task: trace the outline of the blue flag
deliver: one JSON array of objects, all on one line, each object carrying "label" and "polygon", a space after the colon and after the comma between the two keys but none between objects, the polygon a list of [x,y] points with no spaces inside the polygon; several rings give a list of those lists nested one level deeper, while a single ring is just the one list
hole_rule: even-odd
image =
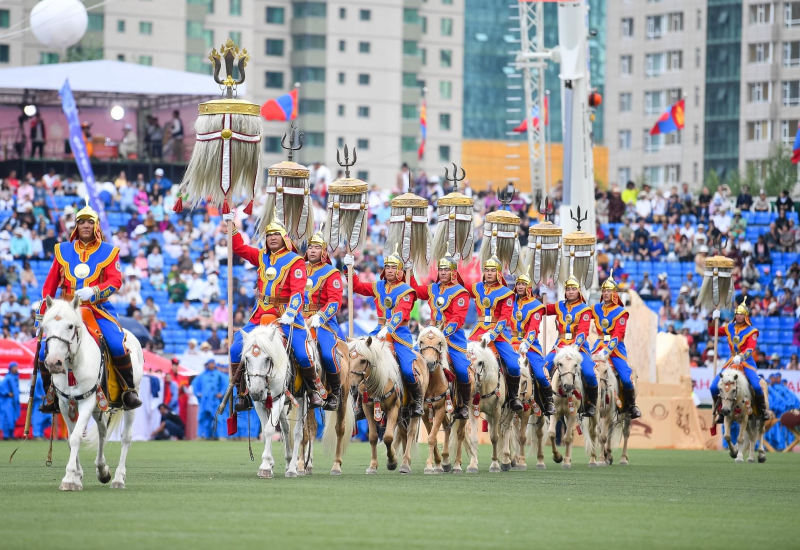
[{"label": "blue flag", "polygon": [[89,197],[89,204],[98,214],[102,231],[106,235],[111,235],[111,230],[104,212],[104,206],[98,195],[98,191],[91,164],[86,147],[78,115],[78,111],[68,80],[66,80],[60,91],[62,102],[62,108],[69,125],[70,145],[80,173]]}]

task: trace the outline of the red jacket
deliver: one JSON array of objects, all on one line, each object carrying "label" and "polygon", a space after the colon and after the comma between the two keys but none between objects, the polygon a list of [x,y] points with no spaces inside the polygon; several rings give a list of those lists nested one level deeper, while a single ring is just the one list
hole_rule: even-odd
[{"label": "red jacket", "polygon": [[[469,293],[463,286],[462,289],[454,293],[448,306],[442,311],[443,319],[445,325],[456,324],[451,331],[462,328],[469,310]],[[412,275],[410,285],[415,290],[418,299],[428,301],[431,309],[431,324],[436,324],[436,315],[437,307],[435,301],[437,297],[432,295],[431,288],[432,285],[420,285]],[[443,290],[450,289],[454,286],[462,286],[452,284],[443,289],[441,283],[435,283]]]}]

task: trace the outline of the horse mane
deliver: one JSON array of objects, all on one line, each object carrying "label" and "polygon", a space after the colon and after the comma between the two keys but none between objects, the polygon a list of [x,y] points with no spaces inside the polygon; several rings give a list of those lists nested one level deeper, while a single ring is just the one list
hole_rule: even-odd
[{"label": "horse mane", "polygon": [[484,362],[484,367],[481,374],[482,380],[482,384],[488,384],[493,392],[497,384],[500,374],[498,361],[494,353],[491,348],[482,346],[480,342],[473,341],[468,343],[468,353],[473,355],[477,359],[472,361],[473,365],[477,362]]},{"label": "horse mane", "polygon": [[57,316],[65,316],[70,315],[77,318],[77,320],[81,321],[80,313],[74,309],[69,302],[59,299],[54,299],[51,304],[47,309],[42,320],[42,325],[53,320]]},{"label": "horse mane", "polygon": [[244,335],[243,344],[243,354],[248,354],[254,345],[261,349],[273,359],[273,366],[279,372],[287,372],[289,357],[285,347],[285,339],[283,334],[276,325],[268,325],[255,327],[250,333]]},{"label": "horse mane", "polygon": [[385,342],[375,338],[371,338],[371,345],[366,345],[367,338],[362,337],[349,342],[348,347],[350,352],[355,351],[364,358],[373,366],[369,379],[365,378],[364,382],[368,393],[374,396],[382,393],[390,379],[402,395],[403,385],[399,365],[391,349]]},{"label": "horse mane", "polygon": [[433,335],[436,340],[443,342],[445,347],[441,354],[441,365],[443,369],[449,369],[449,357],[447,349],[447,341],[443,332],[435,326],[432,325],[425,327],[420,331],[417,341],[419,346],[425,336],[425,339],[429,333]]},{"label": "horse mane", "polygon": [[574,361],[576,365],[580,365],[582,361],[582,358],[579,351],[575,346],[569,346],[560,349],[555,356],[553,362],[554,365],[564,359],[570,359]]}]

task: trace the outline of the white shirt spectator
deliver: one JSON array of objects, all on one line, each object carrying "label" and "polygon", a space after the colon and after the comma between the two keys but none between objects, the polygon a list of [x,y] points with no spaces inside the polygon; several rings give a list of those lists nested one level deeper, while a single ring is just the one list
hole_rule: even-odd
[{"label": "white shirt spectator", "polygon": [[638,216],[643,219],[647,219],[651,215],[652,211],[652,204],[649,198],[645,194],[644,198],[641,194],[637,200],[635,208]]},{"label": "white shirt spectator", "polygon": [[188,288],[186,298],[191,301],[199,301],[206,297],[207,287],[207,281],[203,279],[196,273],[194,273],[192,279],[188,284]]},{"label": "white shirt spectator", "polygon": [[178,309],[176,313],[176,318],[178,321],[183,320],[191,320],[197,318],[199,314],[197,309],[193,305],[189,304],[188,306],[182,305]]}]

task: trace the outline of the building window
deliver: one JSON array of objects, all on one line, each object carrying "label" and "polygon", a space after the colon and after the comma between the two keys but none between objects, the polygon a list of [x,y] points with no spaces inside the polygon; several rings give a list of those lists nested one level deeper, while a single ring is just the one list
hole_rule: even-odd
[{"label": "building window", "polygon": [[143,35],[152,35],[152,22],[148,22],[142,21],[139,24],[139,33]]},{"label": "building window", "polygon": [[695,107],[699,107],[700,103],[700,88],[699,86],[695,86],[694,93],[694,105]]},{"label": "building window", "polygon": [[346,8],[342,7],[339,10],[339,18],[343,20],[346,19]]},{"label": "building window", "polygon": [[628,167],[618,167],[618,173],[617,180],[620,185],[624,185],[631,180],[631,169]]},{"label": "building window", "polygon": [[323,2],[293,2],[293,17],[298,18],[325,18],[327,14],[326,12],[327,4]]},{"label": "building window", "polygon": [[139,55],[138,63],[141,65],[152,66],[153,62],[153,57],[148,55],[141,55],[140,57]]},{"label": "building window", "polygon": [[786,27],[790,27],[800,26],[800,2],[786,2],[784,5],[784,19]]},{"label": "building window", "polygon": [[281,153],[282,148],[281,145],[281,137],[277,136],[263,136],[264,148],[264,153]]},{"label": "building window", "polygon": [[9,63],[10,55],[10,50],[9,46],[4,44],[0,44],[0,63]]},{"label": "building window", "polygon": [[359,42],[359,52],[362,53],[369,54],[370,52],[370,44],[369,42],[365,42],[361,41],[363,42]]},{"label": "building window", "polygon": [[369,172],[365,170],[360,170],[358,171],[357,172],[357,178],[365,182],[369,181]]},{"label": "building window", "polygon": [[369,106],[359,106],[358,109],[358,117],[361,118],[369,118],[370,116],[370,110]]},{"label": "building window", "polygon": [[186,54],[186,71],[201,74],[211,74],[212,68],[210,64],[205,62],[206,57],[202,55],[190,54]]},{"label": "building window", "polygon": [[345,73],[343,72],[339,72],[338,75],[338,83],[341,84],[345,84]]},{"label": "building window", "polygon": [[416,104],[402,104],[402,119],[407,120],[415,120],[418,116],[418,108]]},{"label": "building window", "polygon": [[695,67],[700,69],[702,62],[701,48],[697,47],[695,51]]},{"label": "building window", "polygon": [[666,171],[667,183],[679,183],[681,179],[681,166],[678,164],[671,164],[666,166]]},{"label": "building window", "polygon": [[799,121],[796,119],[791,120],[781,120],[781,139],[782,143],[788,145],[792,144],[798,131],[800,131],[800,129],[798,126]]},{"label": "building window", "polygon": [[230,0],[229,7],[229,12],[231,16],[241,16],[242,12],[242,3],[241,5],[242,0]]},{"label": "building window", "polygon": [[265,88],[271,88],[276,89],[283,88],[284,80],[284,73],[282,72],[267,71],[265,74]]},{"label": "building window", "polygon": [[229,33],[229,37],[234,43],[235,44],[239,45],[242,43],[241,40],[241,32],[237,31],[230,31]]},{"label": "building window", "polygon": [[441,130],[449,131],[451,128],[451,115],[448,113],[442,113],[439,117],[439,125]]},{"label": "building window", "polygon": [[680,145],[682,140],[681,141],[682,129],[677,131],[664,134],[664,138],[663,142],[665,146],[674,145]]},{"label": "building window", "polygon": [[647,54],[645,58],[646,63],[645,70],[645,76],[650,78],[660,76],[665,70],[666,65],[665,60],[666,57],[664,53],[657,53],[655,54]]},{"label": "building window", "polygon": [[342,137],[337,137],[337,147],[342,148],[344,145],[344,138]]},{"label": "building window", "polygon": [[345,52],[346,50],[346,41],[344,40],[339,40],[339,48],[338,48],[340,52]]},{"label": "building window", "polygon": [[293,80],[296,82],[325,82],[325,67],[295,67],[293,70]]},{"label": "building window", "polygon": [[453,18],[441,18],[440,23],[440,30],[442,36],[452,36],[453,32]]},{"label": "building window", "polygon": [[324,147],[324,133],[320,132],[305,132],[305,140],[304,144],[309,147]]},{"label": "building window", "polygon": [[415,25],[420,23],[419,13],[418,9],[414,8],[404,8],[403,13],[403,19],[405,24],[410,24]]},{"label": "building window", "polygon": [[683,12],[675,12],[667,15],[668,21],[668,32],[672,33],[679,32],[683,31]]},{"label": "building window", "polygon": [[768,42],[766,43],[762,43],[750,44],[748,47],[748,59],[749,63],[759,64],[770,63],[772,62],[772,56],[773,44]]},{"label": "building window", "polygon": [[698,180],[699,174],[699,165],[696,161],[693,164],[693,181],[695,184]]},{"label": "building window", "polygon": [[628,76],[632,74],[632,66],[633,64],[632,55],[624,55],[620,57],[620,74],[623,76]]},{"label": "building window", "polygon": [[450,162],[450,145],[439,145],[438,149],[439,155],[439,162]]},{"label": "building window", "polygon": [[442,81],[439,82],[440,96],[441,99],[451,99],[452,95],[452,81]]},{"label": "building window", "polygon": [[790,67],[800,66],[800,41],[796,41],[792,42],[783,42],[783,66]]},{"label": "building window", "polygon": [[104,31],[104,14],[100,13],[88,13],[88,20],[87,31]]},{"label": "building window", "polygon": [[281,7],[276,7],[268,6],[266,9],[266,23],[271,24],[281,24],[281,25],[285,23],[285,8]]},{"label": "building window", "polygon": [[214,0],[188,0],[188,3],[193,4],[201,5],[205,6],[207,13],[212,14],[214,13]]},{"label": "building window", "polygon": [[634,27],[634,22],[633,18],[622,18],[621,23],[621,36],[624,38],[629,38],[633,37]]},{"label": "building window", "polygon": [[357,140],[357,147],[360,149],[364,150],[368,150],[369,148],[369,141],[370,140],[361,138]]},{"label": "building window", "polygon": [[401,136],[401,148],[402,152],[417,152],[417,141],[415,137]]},{"label": "building window", "polygon": [[648,16],[646,19],[647,29],[646,36],[648,40],[652,40],[660,38],[662,34],[662,30],[664,15],[658,15],[656,16]]},{"label": "building window", "polygon": [[700,135],[699,125],[695,124],[694,126],[693,139],[694,145],[699,145]]},{"label": "building window", "polygon": [[663,91],[655,91],[651,92],[645,92],[645,115],[653,115],[660,114],[666,109],[666,93]]},{"label": "building window", "polygon": [[117,32],[120,33],[124,33],[125,31],[125,20],[118,20],[117,23]]},{"label": "building window", "polygon": [[679,50],[667,52],[667,70],[672,71],[678,71],[682,69],[682,51]]},{"label": "building window", "polygon": [[627,92],[625,93],[620,93],[619,98],[619,112],[628,112],[632,110],[632,97],[631,93]]},{"label": "building window", "polygon": [[419,56],[418,49],[418,42],[413,40],[403,40],[403,56]]},{"label": "building window", "polygon": [[761,3],[763,4],[756,4],[749,6],[749,23],[752,25],[769,25],[773,24],[773,13],[772,4]]},{"label": "building window", "polygon": [[408,88],[415,88],[419,87],[419,83],[416,73],[403,72],[402,83],[403,87]]},{"label": "building window", "polygon": [[667,105],[671,105],[679,101],[682,97],[682,89],[678,88],[675,88],[666,90],[666,101]]},{"label": "building window", "polygon": [[423,66],[427,65],[427,49],[425,48],[420,48],[419,51],[420,53],[421,63]]},{"label": "building window", "polygon": [[59,62],[59,54],[46,52],[40,52],[40,65],[55,64]]},{"label": "building window", "polygon": [[[752,83],[748,83],[748,100],[752,103],[764,103],[770,101],[770,89],[769,82],[756,82]],[[784,82],[784,103],[786,96],[787,88],[786,86],[787,82]]]},{"label": "building window", "polygon": [[123,54],[118,54],[117,56],[117,60],[121,62],[124,62],[125,60],[125,55]]},{"label": "building window", "polygon": [[442,0],[442,4],[445,5],[453,5],[453,0]]},{"label": "building window", "polygon": [[6,9],[2,9],[0,12],[0,28],[9,28],[10,24],[10,11]]},{"label": "building window", "polygon": [[298,103],[298,113],[301,115],[311,114],[318,115],[325,115],[325,101],[320,99],[300,99]]},{"label": "building window", "polygon": [[422,16],[420,19],[422,30],[422,34],[427,34],[427,17]]},{"label": "building window", "polygon": [[747,138],[749,141],[762,142],[769,141],[771,132],[771,121],[767,120],[761,121],[747,122],[747,130],[748,134]]},{"label": "building window", "polygon": [[656,186],[660,185],[664,183],[664,166],[646,166],[643,170],[645,181],[652,186]]},{"label": "building window", "polygon": [[266,55],[269,56],[279,56],[279,57],[284,55],[284,39],[266,39]]},{"label": "building window", "polygon": [[702,22],[702,9],[698,8],[696,12],[696,30],[702,30],[703,27]]},{"label": "building window", "polygon": [[446,68],[452,67],[452,50],[446,50],[442,49],[444,50],[440,50],[440,66]]},{"label": "building window", "polygon": [[631,139],[632,134],[630,130],[619,130],[619,150],[629,150],[631,147],[632,137]]},{"label": "building window", "polygon": [[309,50],[326,50],[326,35],[305,34],[300,35],[292,35],[293,49],[298,51]]},{"label": "building window", "polygon": [[782,81],[782,88],[783,92],[782,103],[785,106],[795,106],[800,105],[800,81],[795,80],[793,81]]},{"label": "building window", "polygon": [[362,21],[370,21],[371,19],[371,11],[367,9],[361,9],[359,12],[359,19]]},{"label": "building window", "polygon": [[337,112],[338,116],[345,116],[345,105],[343,104],[339,104],[337,107]]},{"label": "building window", "polygon": [[650,128],[644,128],[644,152],[649,153],[658,152],[663,145],[664,141],[664,134],[650,135]]},{"label": "building window", "polygon": [[358,75],[358,84],[361,85],[365,85],[365,86],[370,84],[370,74],[364,73],[362,73]]}]

